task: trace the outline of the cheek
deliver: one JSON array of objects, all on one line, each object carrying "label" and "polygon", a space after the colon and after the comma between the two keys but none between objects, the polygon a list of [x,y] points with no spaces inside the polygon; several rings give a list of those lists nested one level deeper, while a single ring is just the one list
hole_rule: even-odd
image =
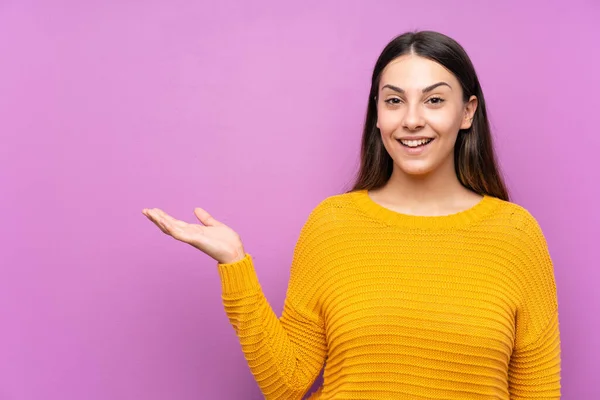
[{"label": "cheek", "polygon": [[401,127],[401,123],[402,119],[400,113],[396,112],[397,113],[386,111],[384,111],[378,114],[377,126],[380,130],[382,134],[390,133]]},{"label": "cheek", "polygon": [[432,113],[428,116],[427,121],[430,126],[438,135],[443,136],[456,136],[460,127],[461,121],[462,120],[458,119],[454,113],[444,113],[441,112],[437,113]]}]

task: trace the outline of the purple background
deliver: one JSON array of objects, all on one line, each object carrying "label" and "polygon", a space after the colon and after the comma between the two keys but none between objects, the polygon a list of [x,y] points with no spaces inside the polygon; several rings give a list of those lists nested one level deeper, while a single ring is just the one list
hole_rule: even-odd
[{"label": "purple background", "polygon": [[543,227],[555,264],[561,316],[564,399],[600,399],[600,313],[598,240],[600,236],[600,109],[599,3],[594,1],[416,2],[384,1],[295,2],[89,1],[1,1],[0,9],[0,400],[261,399],[221,303],[216,263],[193,248],[164,236],[140,213],[143,207],[160,207],[176,217],[193,223],[193,207],[202,206],[238,231],[253,256],[264,291],[277,313],[281,313],[294,243],[307,214],[322,198],[345,190],[355,170],[371,70],[380,51],[391,37],[411,29],[434,29],[453,36],[467,49],[478,71],[487,100],[500,159],[515,201],[529,209]]}]

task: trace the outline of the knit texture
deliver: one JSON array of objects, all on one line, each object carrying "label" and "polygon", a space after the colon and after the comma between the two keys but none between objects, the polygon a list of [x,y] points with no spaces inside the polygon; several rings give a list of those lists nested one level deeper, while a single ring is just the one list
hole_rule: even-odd
[{"label": "knit texture", "polygon": [[364,190],[328,197],[313,210],[303,228],[295,248],[282,316],[278,318],[264,296],[250,254],[237,263],[219,265],[225,311],[238,337],[250,369],[266,399],[302,399],[325,364],[323,385],[310,399],[560,399],[560,344],[557,296],[553,267],[544,236],[536,220],[521,206],[487,196],[470,209],[448,216],[416,216],[398,213],[379,205]]}]

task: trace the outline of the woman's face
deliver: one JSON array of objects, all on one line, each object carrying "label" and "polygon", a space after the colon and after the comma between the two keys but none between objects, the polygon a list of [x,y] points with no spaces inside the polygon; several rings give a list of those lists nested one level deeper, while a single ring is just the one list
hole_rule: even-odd
[{"label": "woman's face", "polygon": [[394,173],[400,172],[410,175],[424,175],[441,168],[454,168],[453,153],[459,129],[469,129],[477,106],[477,98],[473,95],[467,103],[463,102],[462,89],[456,77],[444,67],[434,61],[415,55],[406,54],[392,61],[383,70],[378,90],[377,107],[377,123],[384,145],[394,162]]}]

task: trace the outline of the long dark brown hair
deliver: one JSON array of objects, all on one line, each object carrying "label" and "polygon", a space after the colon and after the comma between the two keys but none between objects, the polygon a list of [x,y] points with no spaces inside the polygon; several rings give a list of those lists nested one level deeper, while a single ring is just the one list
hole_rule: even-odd
[{"label": "long dark brown hair", "polygon": [[481,195],[488,195],[509,201],[509,195],[496,161],[483,93],[473,65],[464,48],[452,38],[434,31],[417,31],[402,34],[393,39],[384,49],[378,59],[373,70],[367,110],[362,139],[360,167],[351,191],[376,189],[383,186],[391,176],[393,168],[393,161],[383,144],[379,130],[376,126],[377,118],[377,108],[376,101],[382,70],[393,60],[405,54],[411,53],[437,62],[454,74],[460,83],[463,91],[463,101],[467,102],[473,94],[478,98],[478,105],[470,128],[459,132],[454,150],[454,160],[457,177],[463,186]]}]

